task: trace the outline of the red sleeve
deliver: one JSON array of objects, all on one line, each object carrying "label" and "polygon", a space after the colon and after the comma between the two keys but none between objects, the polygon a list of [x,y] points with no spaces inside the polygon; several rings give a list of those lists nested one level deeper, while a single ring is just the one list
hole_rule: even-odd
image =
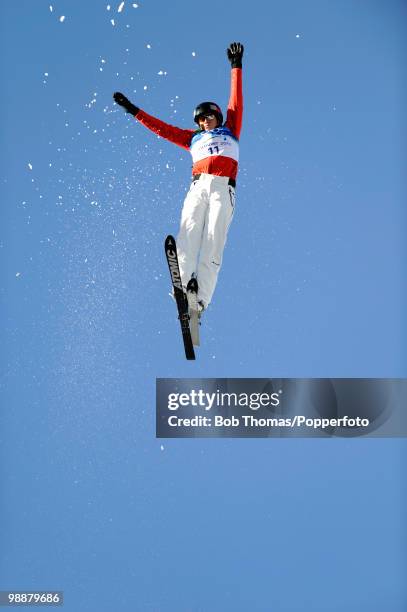
[{"label": "red sleeve", "polygon": [[243,105],[242,80],[242,68],[231,68],[231,85],[230,96],[227,111],[227,116],[226,125],[239,140],[242,125]]},{"label": "red sleeve", "polygon": [[194,131],[179,128],[166,123],[148,114],[140,109],[135,118],[146,127],[161,137],[166,139],[183,148],[189,149],[192,137]]}]

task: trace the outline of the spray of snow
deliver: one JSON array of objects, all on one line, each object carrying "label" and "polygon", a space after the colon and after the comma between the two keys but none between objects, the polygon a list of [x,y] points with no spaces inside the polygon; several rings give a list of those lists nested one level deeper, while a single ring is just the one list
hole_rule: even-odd
[{"label": "spray of snow", "polygon": [[[96,352],[103,358],[103,368],[113,368],[107,372],[107,381],[117,377],[116,367],[109,355],[108,336],[104,335],[104,330],[114,329],[124,336],[129,332],[129,326],[124,317],[118,317],[133,293],[146,284],[145,278],[159,281],[163,275],[157,272],[156,263],[150,263],[150,245],[155,243],[164,230],[157,227],[157,213],[165,201],[171,211],[170,218],[162,222],[165,229],[168,223],[178,224],[179,209],[173,195],[178,183],[176,172],[178,158],[152,157],[149,147],[140,146],[136,127],[110,103],[110,96],[96,96],[95,90],[100,86],[110,91],[102,79],[118,74],[121,79],[133,79],[126,66],[117,67],[121,74],[107,70],[107,59],[100,55],[96,55],[87,98],[80,100],[88,121],[81,119],[77,125],[62,104],[57,104],[60,122],[65,138],[59,146],[50,141],[56,159],[47,160],[45,169],[50,181],[50,194],[45,194],[42,206],[35,209],[36,214],[47,214],[48,203],[53,206],[62,228],[65,221],[71,224],[74,247],[62,241],[60,247],[65,255],[62,292],[56,296],[66,307],[61,333],[66,334],[67,345],[78,338],[64,353],[67,383],[79,381],[81,376],[91,379]],[[105,22],[118,27],[124,25],[120,14],[131,7],[138,8],[139,4],[118,0],[114,5],[104,5],[109,14]],[[24,162],[34,181],[32,189],[37,198],[42,196],[37,194],[41,168],[34,157],[35,173],[31,162]],[[77,151],[102,161],[96,171],[77,163]],[[150,78],[140,70],[130,83],[147,96],[150,85],[142,83]],[[145,340],[140,331],[144,321],[143,315],[130,323],[130,331],[142,347]],[[145,277],[130,281],[135,262],[144,263]],[[50,8],[53,21],[60,20],[62,7],[58,5]],[[137,205],[137,198],[152,202],[147,212]],[[135,240],[136,228],[143,225],[143,238],[141,242]],[[152,71],[161,77],[168,74],[163,67]],[[146,50],[151,50],[157,39],[148,44],[141,38]],[[110,324],[114,317],[119,318],[118,329]],[[150,183],[148,177],[154,177],[154,189]],[[72,23],[72,14],[68,14],[68,25]],[[117,155],[123,163],[117,164]],[[126,55],[133,50],[126,49]]]}]

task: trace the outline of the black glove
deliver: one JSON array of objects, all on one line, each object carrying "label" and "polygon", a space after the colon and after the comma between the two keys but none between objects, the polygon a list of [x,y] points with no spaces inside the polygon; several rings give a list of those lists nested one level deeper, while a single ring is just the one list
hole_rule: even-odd
[{"label": "black glove", "polygon": [[123,94],[119,92],[114,92],[113,97],[116,103],[121,106],[126,110],[126,112],[131,114],[135,117],[140,109],[131,103]]},{"label": "black glove", "polygon": [[231,63],[231,68],[242,68],[242,59],[244,50],[244,46],[239,42],[235,42],[230,44],[229,48],[227,50],[227,54],[228,58]]}]

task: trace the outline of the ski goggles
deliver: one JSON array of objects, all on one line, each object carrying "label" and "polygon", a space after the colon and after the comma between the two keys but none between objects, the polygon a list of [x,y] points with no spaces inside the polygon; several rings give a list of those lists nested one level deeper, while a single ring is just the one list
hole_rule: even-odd
[{"label": "ski goggles", "polygon": [[200,115],[198,119],[200,121],[202,121],[206,119],[208,120],[212,120],[216,118],[216,115],[212,113],[206,113],[201,115]]}]

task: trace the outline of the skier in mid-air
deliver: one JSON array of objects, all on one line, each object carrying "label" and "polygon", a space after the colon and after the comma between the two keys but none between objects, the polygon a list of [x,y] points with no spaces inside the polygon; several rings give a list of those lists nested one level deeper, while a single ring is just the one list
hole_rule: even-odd
[{"label": "skier in mid-air", "polygon": [[146,127],[160,136],[190,151],[193,160],[192,173],[192,183],[183,205],[180,228],[177,240],[177,249],[180,273],[184,290],[188,290],[192,283],[197,283],[197,296],[194,306],[201,312],[210,304],[216,284],[228,231],[234,213],[236,177],[238,168],[239,150],[239,139],[241,130],[243,106],[242,85],[242,60],[244,48],[240,42],[234,42],[227,48],[227,56],[231,64],[231,88],[225,124],[220,106],[213,102],[203,102],[194,109],[194,120],[199,126],[199,130],[181,129],[168,124],[148,114],[133,104],[120,92],[114,93],[114,100]]}]

